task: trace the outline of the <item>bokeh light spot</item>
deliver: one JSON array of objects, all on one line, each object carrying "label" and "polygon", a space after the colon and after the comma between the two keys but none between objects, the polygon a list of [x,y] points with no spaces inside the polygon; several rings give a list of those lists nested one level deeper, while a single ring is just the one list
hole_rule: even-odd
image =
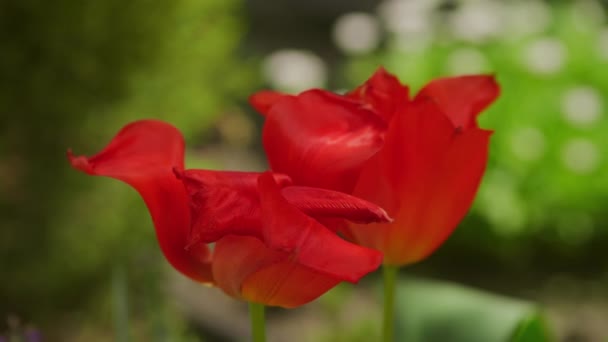
[{"label": "bokeh light spot", "polygon": [[343,52],[354,54],[362,54],[370,52],[377,48],[379,44],[381,36],[380,27],[377,18],[369,14],[360,12],[354,12],[343,15],[336,20],[333,32],[333,37],[336,44]]},{"label": "bokeh light spot", "polygon": [[603,25],[605,21],[605,11],[601,4],[597,1],[593,0],[578,0],[572,2],[572,10],[570,13],[572,16],[574,25],[579,29],[591,28],[594,29]]},{"label": "bokeh light spot", "polygon": [[562,150],[562,160],[566,168],[578,174],[587,174],[596,170],[599,165],[600,156],[596,145],[588,139],[578,138],[569,140],[564,146]]},{"label": "bokeh light spot", "polygon": [[381,3],[378,8],[378,14],[384,22],[388,31],[395,34],[400,35],[404,34],[407,35],[425,34],[432,30],[432,22],[431,18],[433,10],[436,5],[436,1],[430,0],[388,0]]},{"label": "bokeh light spot", "polygon": [[279,90],[290,92],[298,92],[310,88],[321,87],[326,83],[327,75],[326,66],[323,60],[315,54],[309,51],[303,50],[286,49],[276,51],[266,57],[263,63],[263,70],[266,77],[273,87]]},{"label": "bokeh light spot", "polygon": [[501,35],[504,30],[504,20],[505,6],[500,2],[492,0],[485,0],[481,1],[468,1],[463,4],[451,15],[449,23],[451,30],[455,37],[461,40],[476,43],[481,43]]},{"label": "bokeh light spot", "polygon": [[461,48],[454,51],[447,56],[446,69],[447,74],[452,75],[472,74],[479,73],[488,72],[490,68],[490,64],[488,60],[480,50],[473,48]]},{"label": "bokeh light spot", "polygon": [[385,26],[387,31],[394,35],[394,42],[398,49],[405,51],[421,51],[431,44],[436,24],[434,20],[434,10],[437,5],[437,0],[387,0],[380,4],[377,11]]},{"label": "bokeh light spot", "polygon": [[573,125],[581,127],[589,127],[598,121],[602,114],[603,105],[601,96],[595,88],[587,86],[580,86],[567,90],[562,99],[561,108],[565,120]]},{"label": "bokeh light spot", "polygon": [[598,33],[597,42],[597,50],[599,57],[605,60],[608,60],[608,29],[603,29]]},{"label": "bokeh light spot", "polygon": [[511,136],[510,143],[513,154],[520,159],[526,161],[534,161],[541,158],[545,149],[545,138],[543,133],[539,129],[531,127],[525,127],[516,130]]},{"label": "bokeh light spot", "polygon": [[544,38],[531,42],[526,48],[523,55],[524,63],[530,72],[544,75],[554,74],[560,71],[564,66],[567,55],[566,47],[564,45],[561,41],[555,38]]},{"label": "bokeh light spot", "polygon": [[479,210],[491,224],[490,226],[498,233],[502,235],[518,235],[525,229],[527,221],[527,217],[524,203],[516,191],[516,186],[515,181],[511,175],[503,171],[494,169],[496,170],[489,170],[484,177],[483,185],[480,189],[477,202]]},{"label": "bokeh light spot", "polygon": [[508,6],[507,18],[508,36],[513,37],[511,36],[521,37],[545,32],[551,23],[552,17],[551,9],[544,1],[534,0],[513,1],[513,4]]}]

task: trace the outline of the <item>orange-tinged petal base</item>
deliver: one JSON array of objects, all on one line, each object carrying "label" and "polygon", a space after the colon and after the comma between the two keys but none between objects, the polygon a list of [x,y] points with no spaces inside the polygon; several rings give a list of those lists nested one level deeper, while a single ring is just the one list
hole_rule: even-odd
[{"label": "orange-tinged petal base", "polygon": [[224,292],[233,297],[272,306],[279,306],[288,308],[295,307],[305,304],[317,298],[338,284],[340,280],[314,271],[297,263],[288,253],[275,251],[268,248],[258,238],[234,235],[225,237],[217,242],[214,251],[213,274],[217,284]]},{"label": "orange-tinged petal base", "polygon": [[242,293],[243,298],[253,302],[262,303],[266,305],[277,306],[288,308],[296,307],[307,303],[314,300],[338,284],[340,280],[328,276],[312,270],[293,261],[287,258],[280,262],[272,265],[257,272],[248,277],[243,284]]}]

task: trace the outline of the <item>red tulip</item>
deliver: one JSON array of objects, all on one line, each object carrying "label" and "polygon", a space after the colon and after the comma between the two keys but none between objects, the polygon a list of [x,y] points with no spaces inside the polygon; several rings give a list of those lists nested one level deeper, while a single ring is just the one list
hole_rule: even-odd
[{"label": "red tulip", "polygon": [[263,142],[273,171],[283,173],[305,184],[344,191],[383,207],[395,221],[388,223],[376,223],[366,227],[350,224],[346,235],[357,243],[382,251],[384,255],[384,264],[403,265],[420,261],[432,253],[452,232],[471,206],[487,163],[489,138],[492,132],[478,128],[476,116],[497,98],[499,87],[492,76],[467,76],[437,79],[425,86],[413,99],[409,98],[408,89],[394,76],[380,68],[366,83],[343,96],[320,90],[310,90],[294,96],[266,91],[252,96],[250,101],[266,118],[263,134]]},{"label": "red tulip", "polygon": [[[159,244],[167,260],[181,273],[197,281],[216,285],[231,296],[265,304],[287,307],[299,306],[316,298],[342,281],[356,282],[365,274],[377,268],[382,260],[379,252],[349,243],[321,224],[315,219],[344,219],[356,222],[389,221],[385,212],[377,206],[347,194],[329,190],[292,185],[292,179],[282,174],[196,170],[184,170],[184,141],[179,131],[168,124],[158,121],[146,120],[132,123],[123,128],[107,147],[93,157],[75,156],[68,152],[69,160],[74,167],[89,174],[112,177],[127,183],[138,191],[147,205],[153,220]],[[213,252],[206,246],[215,241]]]},{"label": "red tulip", "polygon": [[[383,145],[387,122],[358,101],[320,90],[309,90],[297,96],[275,94],[269,97],[268,92],[254,95],[251,100],[256,108],[266,108],[266,120],[263,132],[263,144],[273,170],[287,174],[298,184],[325,188],[348,192],[352,190],[357,178],[361,164],[375,154]],[[264,102],[271,98],[272,102]]]}]

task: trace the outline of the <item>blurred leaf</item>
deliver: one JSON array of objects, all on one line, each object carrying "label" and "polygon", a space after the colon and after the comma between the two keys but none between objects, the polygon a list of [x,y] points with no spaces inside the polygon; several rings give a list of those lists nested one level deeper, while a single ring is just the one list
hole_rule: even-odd
[{"label": "blurred leaf", "polygon": [[532,303],[488,293],[476,290],[459,285],[433,281],[408,278],[402,278],[398,288],[396,323],[396,336],[398,341],[432,342],[437,341],[466,342],[551,341],[538,308]]},{"label": "blurred leaf", "polygon": [[542,316],[538,313],[530,316],[526,319],[521,322],[512,339],[512,342],[524,342],[547,341],[553,341],[549,334],[544,320]]}]

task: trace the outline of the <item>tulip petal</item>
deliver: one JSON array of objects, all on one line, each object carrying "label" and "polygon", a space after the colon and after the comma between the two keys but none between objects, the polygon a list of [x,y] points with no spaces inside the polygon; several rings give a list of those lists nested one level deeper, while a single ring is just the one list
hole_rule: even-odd
[{"label": "tulip petal", "polygon": [[286,97],[290,97],[293,95],[284,94],[279,92],[267,90],[263,90],[255,93],[249,97],[249,101],[252,106],[257,112],[263,116],[267,116],[272,106],[282,99]]},{"label": "tulip petal", "polygon": [[297,96],[286,97],[271,107],[263,131],[263,144],[273,171],[287,174],[293,179],[295,184],[325,188],[350,193],[356,179],[360,165],[382,147],[386,124],[384,120],[355,101],[342,96],[319,90],[309,90]]},{"label": "tulip petal", "polygon": [[286,252],[282,252],[270,249],[259,239],[252,237],[231,235],[220,239],[215,246],[214,253],[213,274],[218,286],[227,294],[236,298],[272,306],[278,306],[290,308],[302,305],[315,299],[339,283],[340,280],[317,272],[299,264]]},{"label": "tulip petal", "polygon": [[[190,244],[202,242],[207,243],[214,242],[229,234],[262,237],[261,227],[260,206],[257,183],[260,172],[210,171],[212,170],[187,170],[177,174],[182,180],[190,198],[191,220]],[[274,174],[275,179],[282,187],[291,182],[288,176],[278,174]]]},{"label": "tulip petal", "polygon": [[365,165],[353,195],[382,205],[395,220],[392,224],[382,224],[351,230],[355,240],[363,245],[385,251],[385,263],[403,265],[421,260],[446,239],[466,213],[477,190],[487,159],[488,132],[476,128],[457,130],[433,101],[427,98],[415,100],[406,113],[400,114],[391,125],[387,134],[385,147]]},{"label": "tulip petal", "polygon": [[[235,298],[242,298],[241,291],[244,280],[255,272],[263,268],[280,262],[287,258],[288,253],[272,250],[265,246],[263,242],[257,238],[249,236],[245,236],[227,235],[216,242],[214,247],[213,264],[212,270],[216,285],[229,295]],[[261,286],[266,286],[273,287],[275,284],[261,284]]]},{"label": "tulip petal", "polygon": [[488,153],[491,131],[474,128],[459,134],[455,137],[443,157],[427,180],[428,188],[424,198],[419,200],[427,204],[417,212],[418,217],[415,221],[420,223],[417,228],[419,232],[425,232],[417,234],[417,247],[413,254],[424,258],[430,254],[446,240],[466,214],[471,206],[478,189],[488,161]]},{"label": "tulip petal", "polygon": [[243,282],[242,295],[247,300],[273,306],[278,306],[286,308],[293,308],[310,302],[316,299],[332,288],[339,284],[341,280],[316,271],[302,265],[293,260],[287,258],[278,263],[267,266],[254,273]]},{"label": "tulip petal", "polygon": [[293,253],[291,257],[300,264],[322,273],[344,281],[357,282],[361,277],[377,268],[382,260],[382,256],[379,252],[352,244],[342,239],[333,232],[288,203],[286,199],[281,195],[280,190],[270,173],[264,173],[259,179],[259,185],[262,213],[264,236],[264,241],[269,248]]},{"label": "tulip petal", "polygon": [[167,259],[178,271],[199,282],[212,282],[210,263],[210,253],[206,246],[197,246],[191,251],[185,251],[190,225],[190,216],[186,191],[180,181],[175,178],[172,168],[183,169],[184,157],[184,144],[183,137],[177,129],[167,123],[151,120],[142,120],[130,124],[124,127],[102,151],[91,157],[75,156],[68,150],[68,158],[73,167],[88,174],[111,177],[123,181],[136,189],[144,200],[150,212],[161,249]]},{"label": "tulip petal", "polygon": [[369,160],[364,166],[355,191],[353,195],[377,204],[384,208],[391,216],[395,215],[404,191],[410,193],[427,170],[444,151],[449,144],[456,131],[447,117],[441,112],[436,104],[427,98],[413,102],[404,112],[399,113],[391,124],[386,136],[386,142],[382,150]]},{"label": "tulip petal", "polygon": [[388,222],[392,220],[385,211],[380,207],[372,203],[350,195],[335,191],[325,189],[297,186],[289,186],[282,189],[281,193],[287,201],[307,215],[317,219],[330,218],[340,218],[359,223],[382,222]]},{"label": "tulip petal", "polygon": [[[429,99],[415,102],[396,115],[390,126],[386,135],[384,147],[364,164],[352,195],[377,204],[386,210],[391,217],[398,215],[403,201],[412,196],[420,176],[424,174],[424,169],[418,159],[431,158],[445,146],[454,129],[451,123]],[[388,244],[390,239],[395,237],[390,236],[391,228],[398,226],[404,229],[399,221],[392,224],[371,224],[363,227],[355,224],[349,224],[349,239],[362,245],[383,251],[385,262],[393,263],[403,258],[407,251],[389,252]]]},{"label": "tulip petal", "polygon": [[448,116],[455,126],[463,128],[476,127],[476,117],[499,96],[500,90],[494,76],[484,75],[467,75],[469,76],[450,77],[437,79],[432,81],[423,88],[416,96],[417,99],[427,97],[435,101],[441,110]]},{"label": "tulip petal", "polygon": [[401,84],[397,77],[389,73],[381,66],[364,84],[347,94],[348,98],[356,99],[367,104],[379,115],[389,123],[397,111],[408,103],[409,99],[409,91],[407,87]]}]

